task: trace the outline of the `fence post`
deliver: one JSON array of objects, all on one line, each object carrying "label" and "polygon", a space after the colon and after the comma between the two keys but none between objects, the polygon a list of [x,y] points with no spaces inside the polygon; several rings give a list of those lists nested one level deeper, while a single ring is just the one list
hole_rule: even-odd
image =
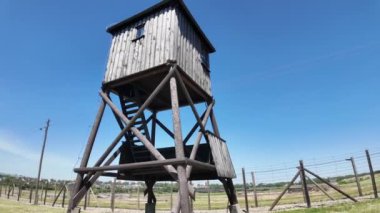
[{"label": "fence post", "polygon": [[349,157],[351,158],[345,160],[350,161],[351,161],[352,166],[354,175],[355,176],[355,180],[357,185],[359,196],[363,196],[361,187],[359,178],[357,172],[355,161],[353,157]]},{"label": "fence post", "polygon": [[19,201],[21,196],[22,191],[22,187],[20,185],[18,188],[18,194],[17,201]]},{"label": "fence post", "polygon": [[258,207],[258,202],[257,193],[256,182],[255,173],[253,172],[251,172],[252,179],[253,189],[254,197],[255,207]]},{"label": "fence post", "polygon": [[170,196],[170,209],[174,208],[173,207],[173,182],[169,183],[171,184],[171,188],[170,186],[171,189]]},{"label": "fence post", "polygon": [[9,199],[11,191],[12,190],[10,186],[8,186],[7,191],[7,199]]},{"label": "fence post", "polygon": [[0,185],[0,198],[2,195],[2,185]]},{"label": "fence post", "polygon": [[211,210],[211,198],[210,195],[211,197],[210,192],[211,188],[210,190],[210,184],[208,179],[206,183],[207,183],[208,200],[208,210]]},{"label": "fence post", "polygon": [[246,212],[249,213],[249,206],[248,199],[247,190],[246,181],[245,174],[245,170],[246,169],[242,168],[242,172],[243,184],[244,189],[245,203]]},{"label": "fence post", "polygon": [[138,182],[137,191],[137,196],[138,206],[138,210],[140,210],[140,186]]},{"label": "fence post", "polygon": [[91,193],[92,192],[90,187],[88,192],[88,196],[87,200],[88,198],[87,203],[87,207],[90,207]]},{"label": "fence post", "polygon": [[111,209],[113,213],[114,211],[114,206],[115,196],[115,192],[116,178],[114,178],[111,189]]},{"label": "fence post", "polygon": [[67,190],[65,185],[64,184],[63,196],[62,203],[62,207],[64,207],[66,195],[66,190]]},{"label": "fence post", "polygon": [[55,181],[54,192],[54,199],[56,197],[57,187],[57,183]]},{"label": "fence post", "polygon": [[44,201],[44,205],[46,205],[46,201],[47,197],[48,185],[45,189]]},{"label": "fence post", "polygon": [[300,165],[300,172],[302,185],[305,198],[305,201],[307,205],[307,208],[310,208],[311,206],[309,193],[307,185],[305,173],[303,161],[301,160],[299,161]]},{"label": "fence post", "polygon": [[375,175],[373,169],[370,155],[368,150],[365,150],[367,159],[370,172],[371,179],[373,188],[374,197],[377,198],[378,198],[377,186],[376,185]]},{"label": "fence post", "polygon": [[29,198],[29,202],[30,204],[32,200],[32,196],[33,190],[32,186],[30,186],[30,191]]},{"label": "fence post", "polygon": [[83,208],[85,211],[87,207],[88,197],[89,191],[87,191],[84,198],[84,204]]},{"label": "fence post", "polygon": [[44,188],[44,184],[41,184],[41,191],[40,200],[42,200],[43,196]]}]

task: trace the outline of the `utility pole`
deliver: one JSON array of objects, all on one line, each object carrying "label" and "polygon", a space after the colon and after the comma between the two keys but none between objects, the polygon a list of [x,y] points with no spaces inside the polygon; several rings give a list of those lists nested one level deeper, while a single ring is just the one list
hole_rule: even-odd
[{"label": "utility pole", "polygon": [[43,128],[41,128],[41,130],[44,129],[45,131],[44,135],[44,139],[42,149],[39,163],[39,167],[37,181],[36,187],[35,196],[34,204],[37,205],[38,203],[38,195],[39,185],[41,173],[41,169],[44,155],[45,147],[46,144],[48,131],[50,123],[50,119],[48,119],[45,127]]}]

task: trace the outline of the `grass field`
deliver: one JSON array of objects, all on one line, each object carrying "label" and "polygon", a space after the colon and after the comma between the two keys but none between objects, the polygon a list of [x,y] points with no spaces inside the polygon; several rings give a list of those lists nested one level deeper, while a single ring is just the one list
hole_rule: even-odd
[{"label": "grass field", "polygon": [[10,200],[0,199],[0,212],[3,213],[64,213],[65,211],[64,209],[45,206],[36,206],[29,204],[18,202],[14,200]]},{"label": "grass field", "polygon": [[286,211],[288,213],[334,213],[338,212],[351,213],[379,213],[380,211],[380,201],[378,198],[377,200],[373,200],[354,204],[352,203],[341,204],[328,207],[317,208],[305,209]]},{"label": "grass field", "polygon": [[[60,208],[49,208],[40,210],[35,206],[25,204],[29,202],[30,190],[22,190],[20,198],[23,205],[18,204],[16,201],[10,201],[17,199],[18,189],[14,189],[14,194],[9,201],[4,201],[6,188],[4,186],[0,204],[0,212],[65,212]],[[120,209],[127,209],[136,210],[144,208],[144,204],[146,199],[142,193],[131,192],[131,193],[116,194],[115,201],[115,208]],[[322,208],[317,210],[302,210],[297,212],[357,212],[359,210],[369,208],[365,212],[380,212],[378,208],[380,205],[378,202],[366,202],[362,204],[351,205],[350,200],[349,203],[330,208],[326,211]],[[281,193],[285,186],[281,187],[273,187],[266,189],[258,189],[258,202],[261,209],[268,209],[277,196]],[[275,209],[280,209],[284,206],[291,206],[289,207],[304,205],[302,190],[298,192],[286,193]],[[156,193],[157,201],[156,209],[166,212],[170,209],[171,204],[175,202],[176,193],[174,192],[172,201],[170,193]],[[211,192],[210,201],[212,210],[222,210],[227,208],[227,197],[224,192]],[[110,193],[96,194],[91,194],[91,198],[90,207],[97,207],[109,209],[110,205]],[[339,185],[339,188],[354,197],[358,197],[358,193],[356,183],[353,178],[346,178],[343,183]],[[197,192],[196,197],[196,201],[194,201],[194,210],[208,211],[208,193]],[[363,175],[360,180],[364,195],[368,198],[373,197],[370,179],[368,175]],[[330,199],[320,191],[313,191],[309,191],[313,207],[320,202],[324,203]],[[340,200],[345,197],[330,188],[326,191],[336,200]],[[46,202],[50,207],[54,199],[55,191],[47,191]],[[241,189],[237,189],[238,199],[241,207],[245,206],[244,194]],[[254,203],[252,190],[248,195],[250,207],[253,208]],[[56,206],[62,206],[62,194],[57,201]],[[6,209],[12,206],[9,202],[13,202],[14,206],[11,211]],[[69,199],[66,193],[66,198],[64,201],[66,207]],[[378,185],[380,186],[380,175],[377,174]],[[43,203],[43,194],[41,194],[41,199],[40,203]],[[373,205],[376,210],[371,210]],[[83,206],[83,199],[80,205]],[[352,208],[355,210],[350,210]]]},{"label": "grass field", "polygon": [[[352,213],[376,213],[380,212],[380,199],[372,200],[359,203],[348,203],[336,205],[328,207],[315,208],[307,209],[302,209],[286,211],[284,212],[288,213],[335,213],[339,212]],[[19,202],[12,200],[0,199],[0,212],[3,213],[64,213],[65,209],[59,207],[55,208],[47,206],[36,206],[24,203]],[[85,211],[90,213],[93,211]]]}]

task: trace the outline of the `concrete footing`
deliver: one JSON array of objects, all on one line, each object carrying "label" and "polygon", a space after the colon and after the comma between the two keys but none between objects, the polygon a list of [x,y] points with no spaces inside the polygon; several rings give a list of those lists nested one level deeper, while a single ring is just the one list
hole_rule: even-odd
[{"label": "concrete footing", "polygon": [[79,207],[77,207],[73,209],[69,212],[72,213],[80,213],[81,212],[81,208]]},{"label": "concrete footing", "polygon": [[229,207],[230,213],[242,213],[242,212],[239,205],[237,204],[233,204],[235,205],[230,205]]}]

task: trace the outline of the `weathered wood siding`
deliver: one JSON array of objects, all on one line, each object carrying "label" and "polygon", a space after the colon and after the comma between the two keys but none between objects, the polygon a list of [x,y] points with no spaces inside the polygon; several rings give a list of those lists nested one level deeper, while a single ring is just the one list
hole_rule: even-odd
[{"label": "weathered wood siding", "polygon": [[206,55],[210,54],[206,51],[204,43],[199,35],[186,17],[181,10],[177,9],[176,11],[178,24],[179,31],[177,32],[179,33],[176,37],[176,59],[179,66],[206,92],[211,95],[211,85],[209,73],[203,66],[202,63],[201,54]]},{"label": "weathered wood siding", "polygon": [[[105,77],[105,82],[108,82],[122,78],[153,67],[166,63],[167,59],[175,60],[173,47],[175,36],[174,21],[176,17],[174,8],[170,7],[162,10],[147,17],[132,25],[128,26],[113,36]],[[137,31],[135,28],[144,23],[144,37],[135,41]]]},{"label": "weathered wood siding", "polygon": [[[207,94],[211,95],[211,86],[209,74],[202,65],[201,60],[201,54],[208,54],[205,48],[202,40],[189,21],[180,9],[171,6],[144,18],[138,22],[125,28],[114,35],[112,39],[112,44],[110,49],[108,62],[104,81],[107,83],[163,64],[170,60],[176,60],[178,64],[192,80],[198,84]],[[145,22],[144,31],[145,37],[135,41],[132,40],[136,37],[137,30],[135,28]]]},{"label": "weathered wood siding", "polygon": [[217,173],[219,177],[230,178],[236,178],[236,174],[230,156],[227,146],[227,145],[224,141],[217,137],[211,134],[207,134],[210,145],[211,150]]}]

